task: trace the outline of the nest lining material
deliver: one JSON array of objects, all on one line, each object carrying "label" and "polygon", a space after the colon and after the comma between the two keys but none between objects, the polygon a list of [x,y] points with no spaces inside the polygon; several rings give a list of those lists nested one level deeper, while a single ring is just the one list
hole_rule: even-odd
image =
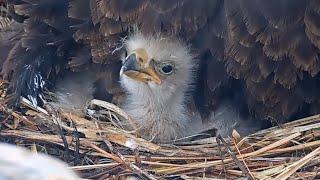
[{"label": "nest lining material", "polygon": [[235,130],[231,138],[211,137],[205,137],[190,141],[182,140],[166,144],[156,144],[136,136],[134,130],[129,128],[132,123],[129,117],[119,108],[112,104],[98,100],[92,100],[91,105],[99,106],[101,111],[105,112],[107,121],[93,117],[83,118],[61,110],[51,109],[47,106],[45,109],[32,107],[26,99],[22,98],[22,106],[25,111],[18,112],[8,109],[3,99],[1,106],[2,115],[0,137],[2,141],[14,143],[20,146],[26,146],[35,151],[47,153],[63,160],[83,178],[99,178],[135,176],[150,179],[154,179],[170,177],[180,177],[184,179],[211,178],[232,179],[244,177],[251,179],[262,179],[313,178],[319,177],[318,173],[320,162],[320,115],[312,116],[285,124],[281,127],[275,127],[263,130],[243,138]]}]

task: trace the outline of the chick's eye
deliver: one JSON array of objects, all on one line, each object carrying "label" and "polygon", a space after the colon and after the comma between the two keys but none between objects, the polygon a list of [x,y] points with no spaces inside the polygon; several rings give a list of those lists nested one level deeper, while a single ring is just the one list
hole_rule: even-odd
[{"label": "chick's eye", "polygon": [[172,72],[173,71],[173,67],[170,65],[166,65],[162,67],[162,71],[167,74]]},{"label": "chick's eye", "polygon": [[164,63],[162,64],[161,64],[159,69],[161,74],[168,75],[170,75],[174,70],[174,66],[172,64]]}]

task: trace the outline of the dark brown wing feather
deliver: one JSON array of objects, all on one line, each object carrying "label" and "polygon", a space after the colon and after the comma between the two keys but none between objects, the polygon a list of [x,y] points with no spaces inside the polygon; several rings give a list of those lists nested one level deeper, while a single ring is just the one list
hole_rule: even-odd
[{"label": "dark brown wing feather", "polygon": [[[12,11],[9,15],[13,14],[12,19],[23,22],[20,34],[21,36],[17,37],[17,41],[12,49],[8,52],[9,54],[6,59],[2,59],[4,62],[1,73],[6,78],[11,82],[10,87],[10,92],[15,96],[14,100],[19,100],[21,95],[29,98],[34,105],[38,105],[43,90],[50,87],[56,78],[60,71],[67,68],[67,62],[80,47],[81,45],[77,44],[72,37],[73,33],[70,27],[72,24],[72,20],[68,16],[68,1],[64,0],[50,1],[52,0],[43,0],[39,1],[35,0],[8,0],[7,2]],[[86,56],[78,56],[81,57],[88,57]]]},{"label": "dark brown wing feather", "polygon": [[319,97],[315,95],[307,99],[300,94],[303,92],[301,84],[305,84],[306,80],[310,85],[319,80],[319,48],[316,46],[318,42],[316,34],[310,32],[317,32],[315,23],[320,21],[311,21],[312,17],[318,15],[315,10],[319,8],[319,4],[314,1],[293,0],[269,1],[256,0],[248,1],[242,1],[225,1],[225,5],[227,21],[227,34],[230,36],[225,41],[227,49],[224,61],[229,69],[228,73],[233,77],[245,80],[248,103],[251,109],[263,118],[280,119],[284,120],[302,111],[307,112],[311,109],[320,109],[313,106],[311,102],[315,102]]}]

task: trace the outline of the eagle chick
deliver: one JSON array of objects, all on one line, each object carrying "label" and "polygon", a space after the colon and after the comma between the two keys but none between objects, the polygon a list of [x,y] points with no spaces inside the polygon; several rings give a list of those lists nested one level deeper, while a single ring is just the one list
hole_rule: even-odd
[{"label": "eagle chick", "polygon": [[186,128],[186,124],[191,120],[187,113],[185,100],[186,102],[188,98],[187,91],[192,89],[192,84],[194,77],[194,71],[196,68],[196,62],[188,47],[184,46],[179,40],[174,40],[170,38],[159,35],[153,36],[144,36],[140,33],[136,33],[127,40],[126,39],[125,45],[128,53],[127,57],[123,59],[123,65],[120,72],[121,84],[127,92],[127,101],[124,108],[131,117],[136,121],[142,135],[155,138],[161,141],[165,141],[174,139],[184,134]]}]

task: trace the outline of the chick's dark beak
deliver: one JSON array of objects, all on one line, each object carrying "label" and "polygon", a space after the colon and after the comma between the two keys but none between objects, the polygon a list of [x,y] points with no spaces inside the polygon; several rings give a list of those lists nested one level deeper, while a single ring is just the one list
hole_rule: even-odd
[{"label": "chick's dark beak", "polygon": [[128,71],[138,71],[142,70],[140,68],[140,66],[137,60],[136,59],[136,55],[137,54],[133,53],[127,57],[122,67],[123,72],[126,73]]},{"label": "chick's dark beak", "polygon": [[144,49],[139,49],[128,55],[122,67],[122,72],[127,76],[135,80],[147,83],[147,82],[152,81],[156,83],[157,84],[162,84],[162,81],[160,77],[154,69],[152,66],[151,68],[149,63],[148,65],[148,56]]}]

